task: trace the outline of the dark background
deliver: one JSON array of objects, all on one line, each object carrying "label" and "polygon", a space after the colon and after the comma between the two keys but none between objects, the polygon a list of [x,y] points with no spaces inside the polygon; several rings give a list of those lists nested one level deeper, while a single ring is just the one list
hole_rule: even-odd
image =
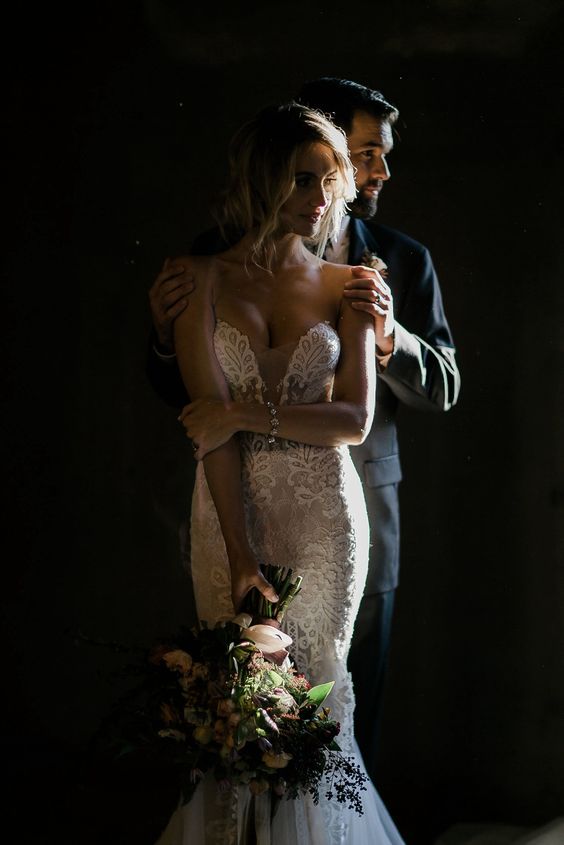
[{"label": "dark background", "polygon": [[152,843],[176,798],[155,771],[91,768],[83,750],[117,695],[122,656],[80,638],[144,644],[185,620],[191,598],[178,555],[178,528],[186,514],[193,474],[192,458],[175,415],[153,396],[143,374],[149,320],[147,291],[165,256],[185,251],[194,236],[209,225],[208,202],[222,182],[227,141],[236,127],[266,103],[291,98],[305,79],[335,74],[381,89],[400,109],[392,176],[380,200],[379,220],[425,242],[434,256],[464,380],[459,405],[447,415],[402,412],[402,583],[398,595],[378,786],[410,845],[425,845],[456,821],[541,825],[564,811],[564,573],[561,554],[564,483],[558,425],[562,416],[562,153],[561,5],[554,0],[441,0],[401,2],[207,4],[197,11],[185,2],[78,3],[76,11],[25,6],[4,22],[5,207],[2,449],[6,463],[2,631],[4,765],[15,788],[9,802],[22,832],[18,842]]}]

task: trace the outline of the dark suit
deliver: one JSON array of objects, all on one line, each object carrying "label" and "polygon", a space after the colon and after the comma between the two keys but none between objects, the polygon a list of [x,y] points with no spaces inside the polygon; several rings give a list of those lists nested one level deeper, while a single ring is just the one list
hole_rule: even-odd
[{"label": "dark suit", "polygon": [[369,570],[364,596],[357,619],[349,660],[356,691],[355,733],[369,772],[374,777],[381,705],[389,645],[395,588],[398,583],[399,557],[399,518],[398,485],[402,478],[396,426],[396,414],[400,402],[422,410],[446,411],[457,401],[460,381],[455,361],[453,341],[444,313],[438,280],[428,250],[416,241],[388,227],[352,219],[350,226],[349,264],[363,264],[363,254],[374,253],[384,261],[388,268],[386,280],[392,290],[396,322],[394,351],[385,370],[378,375],[374,421],[370,434],[363,444],[350,450],[363,484],[371,529],[371,544]]},{"label": "dark suit", "polygon": [[367,493],[367,507],[374,530],[372,553],[366,592],[383,592],[396,587],[398,582],[398,563],[397,498],[388,499],[386,488],[397,485],[402,477],[395,419],[400,402],[422,410],[446,411],[456,402],[459,388],[459,376],[454,357],[454,346],[443,308],[439,285],[428,249],[406,235],[384,226],[352,219],[350,227],[349,264],[362,264],[363,252],[376,253],[388,266],[386,281],[392,290],[396,323],[394,352],[384,372],[379,373],[374,421],[370,434],[363,444],[350,450]]},{"label": "dark suit", "polygon": [[[459,388],[459,377],[454,358],[454,346],[443,308],[439,285],[429,252],[425,247],[400,232],[378,224],[351,219],[349,257],[350,265],[362,264],[365,253],[377,254],[388,266],[387,281],[393,294],[396,323],[394,351],[385,369],[378,377],[374,423],[367,440],[350,451],[363,483],[371,528],[371,553],[365,594],[356,625],[349,660],[357,697],[355,720],[357,738],[370,774],[375,770],[375,750],[392,615],[394,591],[398,582],[399,556],[399,522],[398,485],[402,477],[395,420],[399,402],[424,410],[447,411],[456,401]],[[148,375],[157,393],[167,402],[178,407],[186,402],[187,398],[176,364],[160,362],[151,346],[148,361]],[[225,248],[216,233],[208,233],[197,240],[192,249],[193,254],[213,254]]]}]

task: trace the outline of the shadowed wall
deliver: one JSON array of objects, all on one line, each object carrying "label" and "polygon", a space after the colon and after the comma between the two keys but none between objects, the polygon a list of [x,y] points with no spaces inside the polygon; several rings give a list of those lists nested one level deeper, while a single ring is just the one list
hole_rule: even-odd
[{"label": "shadowed wall", "polygon": [[[292,98],[303,80],[322,75],[344,76],[381,89],[401,109],[390,182],[382,194],[378,219],[426,243],[435,259],[464,382],[458,407],[445,416],[402,412],[400,430],[405,481],[402,487],[402,569],[386,703],[379,787],[409,841],[425,843],[453,822],[497,820],[525,824],[543,823],[563,811],[564,754],[564,578],[561,564],[563,479],[558,423],[562,417],[562,253],[560,191],[563,176],[561,71],[556,35],[563,21],[556,3],[436,1],[390,9],[359,1],[347,26],[336,5],[250,4],[214,14],[187,12],[183,4],[158,2],[92,8],[88,21],[14,21],[3,122],[10,135],[10,225],[5,276],[8,316],[4,325],[6,506],[14,541],[5,563],[4,624],[10,695],[4,700],[6,748],[18,782],[57,783],[44,802],[61,826],[60,796],[73,776],[73,762],[115,697],[122,656],[85,644],[76,635],[141,645],[182,623],[192,600],[178,554],[178,529],[187,512],[193,473],[191,454],[175,415],[153,396],[143,374],[149,318],[146,292],[165,256],[180,253],[211,221],[206,208],[222,181],[227,141],[237,126],[267,102]],[[161,818],[140,825],[132,843],[150,842]]]}]

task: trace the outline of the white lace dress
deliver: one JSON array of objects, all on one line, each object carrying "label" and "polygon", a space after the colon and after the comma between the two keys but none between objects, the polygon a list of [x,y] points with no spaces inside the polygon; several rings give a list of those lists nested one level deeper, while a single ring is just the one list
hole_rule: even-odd
[{"label": "white lace dress", "polygon": [[[250,543],[260,561],[291,567],[304,578],[302,589],[287,611],[284,627],[293,640],[290,650],[297,666],[313,684],[332,680],[336,683],[326,703],[342,727],[337,741],[344,752],[360,756],[353,735],[354,696],[346,659],[367,572],[369,531],[361,484],[346,447],[328,448],[281,440],[269,448],[266,436],[247,433],[240,435],[247,528]],[[218,319],[214,339],[215,351],[235,401],[263,402],[270,399],[280,404],[301,404],[329,401],[340,350],[339,336],[329,324],[320,321],[291,346],[253,350],[246,336],[229,324]],[[361,817],[341,804],[321,798],[316,807],[310,798],[281,801],[272,825],[265,823],[257,845],[402,845],[402,840],[371,783],[362,794],[364,813]],[[198,616],[210,624],[233,618],[228,561],[216,511],[200,464],[197,470],[191,521],[191,566]],[[249,790],[242,786],[237,793],[219,794],[211,775],[200,784],[190,803],[176,811],[157,845],[241,845],[242,820],[249,800]]]}]

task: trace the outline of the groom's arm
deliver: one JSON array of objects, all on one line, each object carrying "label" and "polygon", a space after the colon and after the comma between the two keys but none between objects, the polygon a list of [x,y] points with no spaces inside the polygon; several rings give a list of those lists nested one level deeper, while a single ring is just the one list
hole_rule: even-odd
[{"label": "groom's arm", "polygon": [[378,377],[386,383],[399,400],[410,406],[424,410],[447,411],[457,402],[460,388],[460,377],[455,358],[455,348],[444,310],[438,279],[428,250],[419,244],[412,246],[404,255],[401,268],[404,284],[400,299],[396,299],[396,314],[393,352]]},{"label": "groom's arm", "polygon": [[146,374],[150,384],[159,398],[169,406],[179,409],[188,403],[189,399],[182,380],[175,353],[170,353],[158,346],[158,339],[153,329],[149,338],[146,362]]},{"label": "groom's arm", "polygon": [[173,261],[167,258],[149,291],[149,298],[153,325],[149,339],[146,363],[146,374],[151,385],[157,394],[166,404],[179,408],[186,404],[188,397],[182,379],[177,361],[174,345],[173,329],[175,319],[187,308],[188,298],[194,287],[193,279],[185,270],[185,262],[180,259]]},{"label": "groom's arm", "polygon": [[[190,401],[179,369],[174,346],[174,322],[189,304],[189,298],[194,289],[194,280],[192,275],[186,272],[185,265],[189,262],[189,258],[172,260],[167,259],[161,271],[157,276],[149,292],[149,297],[153,324],[149,338],[146,362],[146,375],[152,387],[161,400],[172,407],[181,408]],[[217,227],[201,234],[194,241],[190,249],[190,255],[212,255],[220,252],[239,239],[240,235],[236,233],[224,239]]]}]

